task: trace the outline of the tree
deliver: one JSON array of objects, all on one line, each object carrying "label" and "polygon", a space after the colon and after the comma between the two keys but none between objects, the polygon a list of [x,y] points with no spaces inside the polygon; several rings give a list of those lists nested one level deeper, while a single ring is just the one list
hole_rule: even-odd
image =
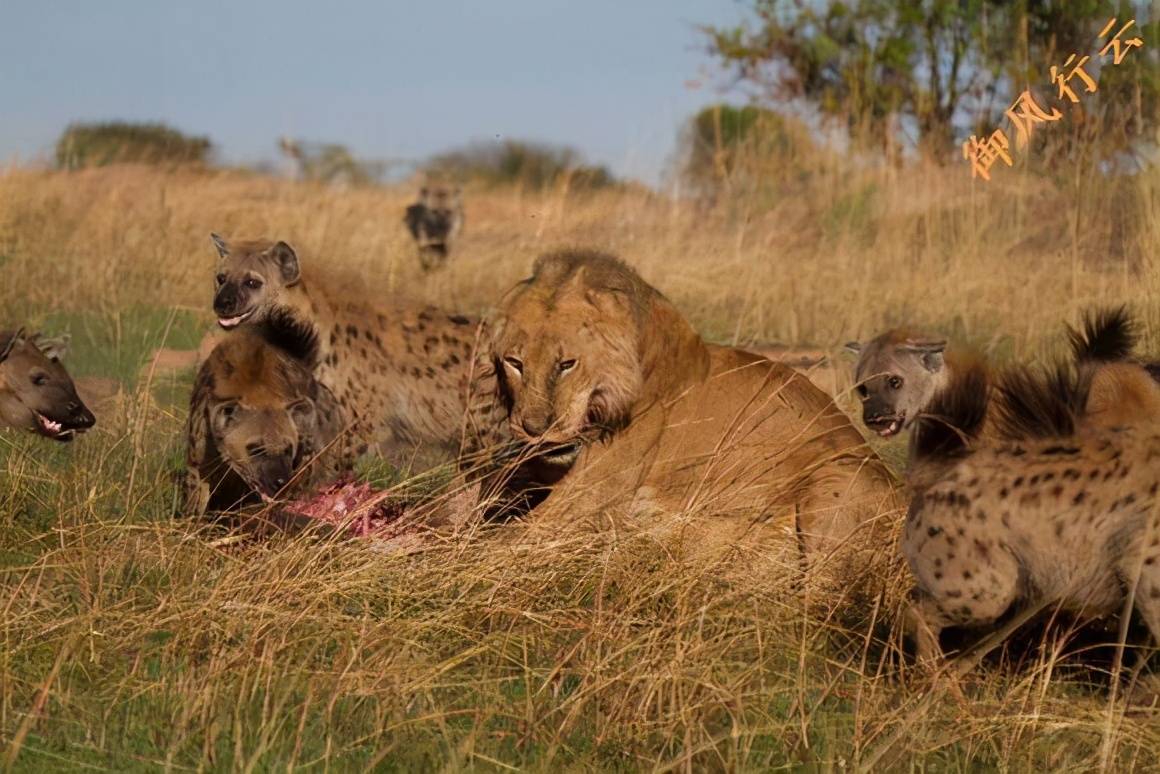
[{"label": "tree", "polygon": [[[1054,97],[1049,71],[1052,64],[1062,67],[1069,53],[1094,53],[1100,28],[1114,15],[1123,22],[1135,17],[1142,37],[1160,42],[1160,23],[1146,23],[1143,9],[1101,0],[867,0],[805,2],[798,0],[752,0],[755,22],[728,28],[704,27],[711,53],[739,83],[756,89],[755,98],[775,104],[804,99],[828,118],[842,122],[856,145],[883,147],[898,142],[909,128],[919,148],[934,159],[956,154],[966,131],[997,123],[1013,99],[1026,88]],[[1107,154],[1118,153],[1155,134],[1160,76],[1155,48],[1136,49],[1124,62],[1102,73],[1100,92],[1083,101],[1083,116],[1098,117],[1111,134],[1100,147]],[[1130,134],[1118,130],[1131,125]]]},{"label": "tree", "polygon": [[56,144],[56,161],[60,168],[68,169],[131,162],[153,164],[207,164],[213,147],[208,138],[186,135],[163,124],[116,122],[100,123],[75,123],[68,126]]},{"label": "tree", "polygon": [[500,143],[479,142],[435,156],[424,167],[428,174],[462,180],[476,180],[491,185],[519,185],[534,189],[539,189],[567,180],[570,187],[578,189],[593,189],[614,185],[616,180],[607,168],[584,163],[581,154],[572,148],[518,140],[506,140]]},{"label": "tree", "polygon": [[682,182],[698,195],[711,197],[725,190],[752,192],[757,188],[783,185],[787,182],[807,175],[802,162],[815,159],[818,149],[810,136],[808,128],[794,118],[754,106],[735,106],[720,104],[704,108],[692,117],[683,128],[679,139],[676,171]]}]

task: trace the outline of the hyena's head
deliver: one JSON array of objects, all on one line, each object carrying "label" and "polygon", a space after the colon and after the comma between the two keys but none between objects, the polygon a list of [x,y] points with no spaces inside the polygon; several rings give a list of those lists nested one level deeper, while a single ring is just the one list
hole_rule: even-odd
[{"label": "hyena's head", "polygon": [[68,336],[51,339],[35,334],[26,337],[21,331],[0,332],[0,425],[34,432],[57,441],[70,442],[76,433],[85,431],[95,424],[95,417],[78,397],[74,383],[60,361],[67,349]]},{"label": "hyena's head", "polygon": [[[333,440],[336,431],[329,417],[337,411],[337,404],[330,392],[318,382],[304,365],[255,335],[245,333],[228,336],[216,347],[200,370],[193,400],[205,414],[197,420],[205,422],[215,452],[250,488],[264,499],[272,498],[287,485],[299,467]],[[207,460],[215,455],[202,453]]]},{"label": "hyena's head", "polygon": [[896,329],[886,332],[866,344],[848,343],[846,348],[859,354],[855,370],[855,388],[862,403],[864,424],[882,437],[894,436],[912,424],[929,404],[938,390],[946,383],[947,375],[944,353],[947,343],[945,339]]},{"label": "hyena's head", "polygon": [[286,242],[256,241],[229,242],[215,234],[210,234],[220,257],[215,278],[214,310],[220,326],[225,329],[233,329],[245,323],[257,324],[268,318],[272,312],[284,304],[287,291],[301,281],[300,267],[296,253]]},{"label": "hyena's head", "polygon": [[421,188],[419,199],[421,204],[430,210],[450,215],[462,207],[462,197],[460,188],[441,185],[429,185]]}]

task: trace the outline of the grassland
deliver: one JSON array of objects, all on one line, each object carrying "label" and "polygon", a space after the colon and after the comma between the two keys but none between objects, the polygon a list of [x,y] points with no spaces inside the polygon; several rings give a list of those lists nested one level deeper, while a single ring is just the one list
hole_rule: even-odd
[{"label": "grassland", "polygon": [[415,556],[384,556],[365,543],[282,538],[243,547],[217,547],[206,527],[174,515],[189,373],[143,375],[140,370],[157,347],[193,348],[208,327],[213,254],[208,235],[283,237],[314,269],[361,279],[376,293],[420,297],[463,312],[484,312],[544,249],[572,244],[604,248],[622,255],[674,300],[706,337],[723,343],[783,342],[831,349],[901,321],[941,330],[1005,358],[1040,359],[1062,346],[1061,326],[1091,304],[1128,302],[1145,325],[1144,351],[1159,352],[1156,256],[1160,248],[1160,173],[1113,181],[1075,171],[1050,182],[1006,169],[990,184],[972,183],[965,169],[855,169],[848,165],[823,169],[805,185],[708,209],[635,191],[468,191],[468,227],[446,272],[422,276],[400,220],[411,190],[336,190],[232,173],[163,173],[127,166],[64,174],[15,169],[0,173],[0,298],[5,320],[73,334],[72,372],[118,379],[129,395],[92,434],[67,447],[12,433],[0,438],[0,754],[15,770],[314,770],[841,769],[1071,771],[1160,767],[1160,725],[1152,715],[1111,702],[1104,670],[1063,657],[1074,643],[1033,640],[1019,670],[993,660],[973,674],[962,702],[900,671],[886,624],[835,638],[835,627],[805,614],[788,567],[759,577],[674,560],[667,546],[642,534],[592,535],[563,528],[554,544],[515,550],[486,540],[450,542]]}]

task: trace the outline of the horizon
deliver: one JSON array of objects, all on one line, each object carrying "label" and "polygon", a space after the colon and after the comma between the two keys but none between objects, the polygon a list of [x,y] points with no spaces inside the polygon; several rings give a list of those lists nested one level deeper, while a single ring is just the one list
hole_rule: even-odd
[{"label": "horizon", "polygon": [[0,129],[0,161],[26,163],[50,159],[57,139],[70,123],[116,121],[163,123],[186,134],[208,137],[221,164],[252,165],[279,161],[278,138],[345,145],[358,159],[412,163],[480,141],[519,140],[576,148],[587,163],[605,165],[618,177],[658,185],[672,160],[681,127],[699,108],[727,99],[728,90],[709,88],[714,68],[694,25],[736,23],[744,17],[740,4],[678,0],[659,9],[615,4],[604,0],[578,7],[561,0],[520,0],[484,9],[462,0],[442,6],[382,6],[350,0],[320,16],[310,6],[258,0],[237,8],[216,0],[194,9],[129,0],[111,14],[101,6],[71,1],[11,9],[0,49],[0,69],[13,76],[0,81],[0,98],[11,116]]}]

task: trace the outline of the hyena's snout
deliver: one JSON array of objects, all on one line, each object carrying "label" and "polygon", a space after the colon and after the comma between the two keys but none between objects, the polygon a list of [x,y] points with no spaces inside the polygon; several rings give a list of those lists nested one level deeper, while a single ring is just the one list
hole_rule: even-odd
[{"label": "hyena's snout", "polygon": [[272,498],[288,484],[293,474],[293,454],[288,450],[277,454],[263,454],[255,459],[254,463],[256,475],[256,482],[261,493]]}]

